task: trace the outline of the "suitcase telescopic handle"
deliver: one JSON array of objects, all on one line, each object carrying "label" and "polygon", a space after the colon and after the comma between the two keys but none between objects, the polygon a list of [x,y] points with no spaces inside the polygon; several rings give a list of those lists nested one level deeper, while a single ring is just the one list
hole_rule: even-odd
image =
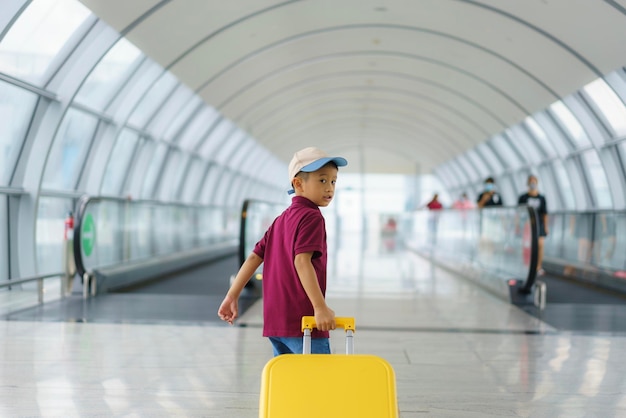
[{"label": "suitcase telescopic handle", "polygon": [[[355,331],[355,319],[352,317],[336,317],[335,320],[336,325],[338,328],[342,328],[346,331],[350,330]],[[316,322],[314,316],[302,316],[302,331],[304,332],[305,329],[311,329],[316,328]]]},{"label": "suitcase telescopic handle", "polygon": [[[353,334],[355,330],[355,321],[353,317],[336,317],[335,320],[336,326],[345,330],[346,334],[346,354],[354,354],[353,338]],[[311,329],[316,328],[316,324],[314,316],[305,316],[302,318],[303,344],[303,354],[311,354]]]}]

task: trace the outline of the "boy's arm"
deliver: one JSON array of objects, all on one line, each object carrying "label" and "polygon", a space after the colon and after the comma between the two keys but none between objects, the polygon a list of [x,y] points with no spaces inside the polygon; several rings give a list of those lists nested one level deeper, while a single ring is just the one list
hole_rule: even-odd
[{"label": "boy's arm", "polygon": [[313,252],[301,253],[296,255],[294,262],[295,267],[303,287],[314,309],[314,313],[316,324],[316,328],[321,331],[325,331],[332,330],[336,328],[334,311],[327,306],[318,282],[315,270],[311,262]]},{"label": "boy's arm", "polygon": [[254,253],[251,253],[241,267],[238,272],[228,292],[218,310],[218,316],[223,320],[231,324],[232,325],[234,321],[238,316],[238,299],[243,289],[257,269],[262,264],[263,259]]}]

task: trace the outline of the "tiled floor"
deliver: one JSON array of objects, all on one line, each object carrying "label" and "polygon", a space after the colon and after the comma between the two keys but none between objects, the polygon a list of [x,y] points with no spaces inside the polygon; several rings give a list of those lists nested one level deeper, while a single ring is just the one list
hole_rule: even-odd
[{"label": "tiled floor", "polygon": [[[330,277],[328,302],[338,315],[356,316],[355,352],[376,354],[388,360],[395,368],[401,417],[626,417],[626,335],[578,334],[559,331],[460,278],[454,276],[409,253],[371,251],[361,258],[340,251],[329,267]],[[261,370],[271,356],[270,344],[261,337],[261,305],[257,302],[238,322],[246,327],[228,327],[218,323],[136,324],[0,321],[0,417],[210,417],[240,418],[257,417]],[[337,331],[332,338],[333,351],[343,351],[343,336]]]}]

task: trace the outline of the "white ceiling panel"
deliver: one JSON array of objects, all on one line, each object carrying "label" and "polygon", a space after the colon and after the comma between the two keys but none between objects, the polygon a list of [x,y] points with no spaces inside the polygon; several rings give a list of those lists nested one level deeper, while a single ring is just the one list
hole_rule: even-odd
[{"label": "white ceiling panel", "polygon": [[351,171],[429,172],[433,167],[482,142],[599,77],[626,63],[626,16],[622,7],[609,1],[591,0],[362,0],[268,1],[174,0],[168,1],[80,0],[178,78],[286,163],[295,150],[312,145],[353,155],[359,162],[346,168]]}]

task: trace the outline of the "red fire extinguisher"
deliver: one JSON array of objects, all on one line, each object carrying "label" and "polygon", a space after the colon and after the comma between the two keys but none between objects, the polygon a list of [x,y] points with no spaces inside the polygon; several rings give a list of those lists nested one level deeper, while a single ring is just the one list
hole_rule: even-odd
[{"label": "red fire extinguisher", "polygon": [[68,213],[64,222],[64,240],[66,240],[73,239],[74,219],[72,211],[68,212]]}]

